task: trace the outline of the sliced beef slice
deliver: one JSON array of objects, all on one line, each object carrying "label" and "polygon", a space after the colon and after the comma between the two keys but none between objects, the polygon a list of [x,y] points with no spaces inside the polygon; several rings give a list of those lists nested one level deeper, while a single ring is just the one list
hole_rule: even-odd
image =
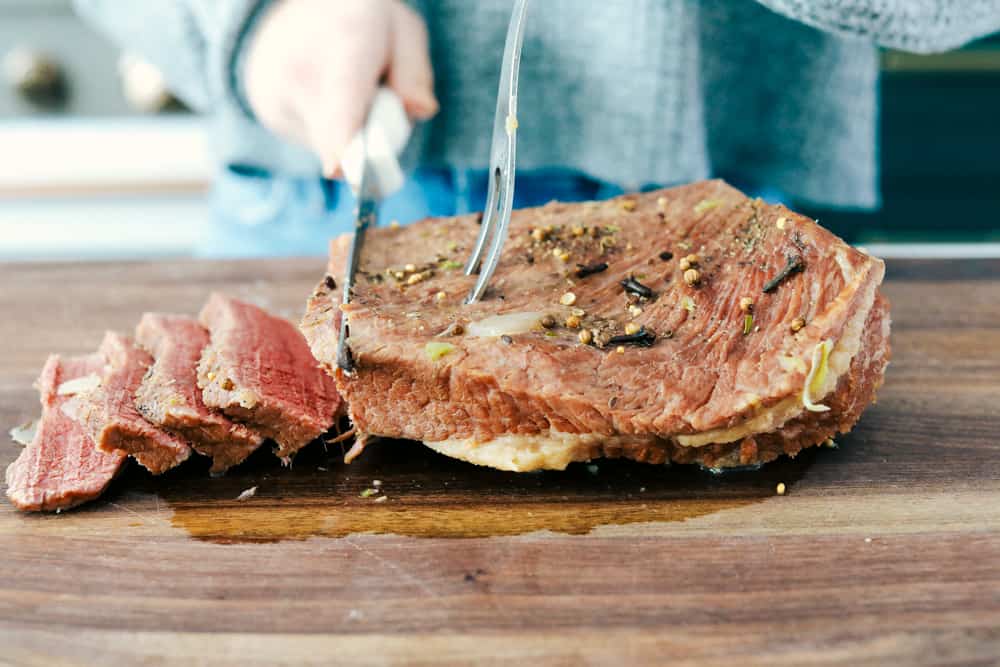
[{"label": "sliced beef slice", "polygon": [[66,509],[94,499],[101,495],[122,467],[127,457],[121,451],[105,452],[98,450],[88,431],[64,413],[61,407],[73,397],[65,391],[72,389],[72,385],[65,385],[65,390],[60,393],[60,387],[73,380],[92,377],[95,384],[104,372],[104,359],[100,354],[89,356],[65,359],[55,355],[50,356],[36,384],[40,394],[42,413],[33,439],[6,470],[7,496],[18,509],[29,511],[52,511]]},{"label": "sliced beef slice", "polygon": [[204,352],[198,367],[198,380],[206,406],[220,409],[236,420],[251,424],[278,444],[277,456],[286,459],[333,426],[341,404],[334,382],[319,366],[302,335],[292,324],[257,307],[216,293],[211,296],[200,314],[200,321],[209,330],[211,343]]},{"label": "sliced beef slice", "polygon": [[153,361],[150,355],[136,346],[131,339],[108,331],[99,350],[105,361],[105,370],[98,387],[81,393],[63,406],[63,410],[83,424],[100,449],[107,452],[124,451],[154,474],[160,474],[178,465],[190,456],[192,450],[184,440],[152,423],[141,415],[135,406],[135,394]]},{"label": "sliced beef slice", "polygon": [[212,472],[218,474],[241,462],[261,445],[264,439],[261,434],[243,424],[235,423],[216,410],[210,410],[204,403],[201,390],[197,385],[197,365],[203,351],[209,344],[209,333],[193,318],[177,315],[145,313],[136,329],[136,342],[152,356],[154,361],[136,393],[136,406],[141,414],[151,422],[187,438],[198,452],[212,458]]},{"label": "sliced beef slice", "polygon": [[[350,347],[357,367],[352,375],[335,372],[339,294],[322,282],[310,299],[302,327],[316,357],[334,374],[358,433],[419,440],[454,457],[516,470],[564,466],[567,462],[602,455],[620,455],[653,462],[676,460],[723,466],[755,463],[817,444],[852,426],[880,384],[888,357],[888,309],[878,292],[884,269],[882,262],[854,249],[804,216],[748,198],[719,180],[600,202],[549,205],[513,213],[509,238],[486,298],[470,306],[462,303],[474,280],[460,271],[478,232],[478,215],[429,220],[406,227],[370,231],[352,303],[343,309],[350,322]],[[818,345],[831,342],[830,373],[816,381],[814,401],[828,403],[829,412],[810,412],[801,400]],[[349,236],[332,242],[329,273],[340,276],[346,261]],[[649,335],[608,341],[637,327]]]}]

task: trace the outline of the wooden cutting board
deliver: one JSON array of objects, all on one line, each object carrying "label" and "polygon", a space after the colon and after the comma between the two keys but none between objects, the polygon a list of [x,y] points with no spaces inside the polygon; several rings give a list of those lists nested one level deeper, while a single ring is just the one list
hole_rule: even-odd
[{"label": "wooden cutting board", "polygon": [[[996,261],[890,262],[885,290],[893,304],[893,361],[879,401],[836,449],[824,448],[750,472],[717,477],[695,469],[600,461],[558,473],[511,475],[445,459],[414,443],[384,442],[347,468],[336,451],[313,446],[288,471],[265,452],[221,479],[210,479],[202,461],[155,479],[132,466],[100,501],[63,515],[25,515],[0,502],[0,662],[15,664],[151,664],[408,663],[653,664],[696,662],[723,664],[880,664],[993,663],[1000,661],[1000,263]],[[0,392],[0,422],[7,428],[34,416],[38,400],[30,384],[49,352],[84,353],[96,347],[105,328],[129,331],[145,309],[195,313],[211,289],[224,291],[297,319],[307,295],[322,273],[322,260],[13,266],[0,267]],[[2,437],[0,464],[14,460],[19,447]],[[241,503],[236,496],[253,486],[257,494]],[[360,496],[380,479],[377,496]]]}]

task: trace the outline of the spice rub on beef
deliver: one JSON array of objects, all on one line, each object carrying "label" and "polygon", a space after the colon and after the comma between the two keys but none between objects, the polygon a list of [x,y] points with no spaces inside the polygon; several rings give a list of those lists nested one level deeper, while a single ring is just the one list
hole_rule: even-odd
[{"label": "spice rub on beef", "polygon": [[[478,231],[475,216],[430,220],[401,228],[370,231],[352,303],[343,310],[349,318],[355,373],[336,377],[358,433],[419,440],[456,458],[512,470],[564,467],[569,461],[620,455],[649,462],[682,461],[720,467],[758,463],[817,444],[851,428],[880,385],[888,358],[888,307],[878,290],[884,270],[882,262],[854,249],[807,218],[748,197],[718,180],[597,203],[555,204],[514,213],[508,244],[485,300],[473,305],[461,305],[473,281],[460,270]],[[322,282],[310,299],[302,327],[316,357],[332,371],[336,364],[337,293]],[[330,273],[342,273],[349,238],[332,243]]]},{"label": "spice rub on beef", "polygon": [[81,423],[90,434],[99,449],[106,452],[124,451],[154,474],[160,474],[180,464],[190,456],[191,450],[184,440],[152,423],[141,415],[135,405],[135,394],[152,363],[152,356],[136,346],[133,340],[112,332],[107,332],[99,350],[106,364],[99,385],[79,393],[61,407],[66,413]]},{"label": "spice rub on beef", "polygon": [[6,471],[7,496],[15,507],[27,511],[53,511],[67,509],[96,498],[105,490],[127,459],[123,451],[105,452],[98,450],[88,431],[64,413],[62,407],[75,394],[74,383],[82,388],[97,383],[104,371],[104,358],[98,354],[75,358],[62,358],[56,355],[50,356],[36,383],[41,399],[42,413],[31,441]]},{"label": "spice rub on beef", "polygon": [[211,344],[205,349],[198,366],[198,384],[202,388],[204,402],[207,406],[220,409],[236,420],[248,423],[278,444],[277,456],[287,459],[301,448],[327,431],[333,424],[340,408],[340,400],[333,379],[320,369],[301,333],[290,323],[251,305],[216,293],[211,296],[201,312],[200,321],[209,331]]},{"label": "spice rub on beef", "polygon": [[196,368],[203,351],[209,344],[209,333],[194,319],[186,316],[146,313],[136,327],[136,342],[152,355],[154,361],[136,393],[136,407],[143,416],[151,422],[187,438],[198,452],[212,458],[212,472],[218,474],[241,462],[262,444],[264,437],[245,425],[235,423],[219,412],[208,409],[203,400],[201,390],[198,386]]}]

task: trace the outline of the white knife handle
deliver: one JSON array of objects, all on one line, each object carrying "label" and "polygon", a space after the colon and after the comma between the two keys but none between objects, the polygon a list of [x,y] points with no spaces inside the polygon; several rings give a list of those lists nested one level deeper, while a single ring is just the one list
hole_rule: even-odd
[{"label": "white knife handle", "polygon": [[[381,199],[402,188],[405,179],[398,159],[410,138],[412,127],[402,102],[396,94],[388,88],[381,87],[373,99],[364,130],[367,134],[367,156],[377,180],[376,191]],[[361,132],[349,143],[342,160],[342,168],[347,182],[354,188],[359,187],[365,158],[365,143]]]}]

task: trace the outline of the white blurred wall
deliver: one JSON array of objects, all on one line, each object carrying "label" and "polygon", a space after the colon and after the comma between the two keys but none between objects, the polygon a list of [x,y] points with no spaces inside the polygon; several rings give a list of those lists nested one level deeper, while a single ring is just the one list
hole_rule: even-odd
[{"label": "white blurred wall", "polygon": [[59,259],[142,258],[189,255],[209,214],[205,196],[212,174],[212,164],[203,127],[197,118],[183,115],[122,118],[24,119],[0,121],[0,261]]}]

